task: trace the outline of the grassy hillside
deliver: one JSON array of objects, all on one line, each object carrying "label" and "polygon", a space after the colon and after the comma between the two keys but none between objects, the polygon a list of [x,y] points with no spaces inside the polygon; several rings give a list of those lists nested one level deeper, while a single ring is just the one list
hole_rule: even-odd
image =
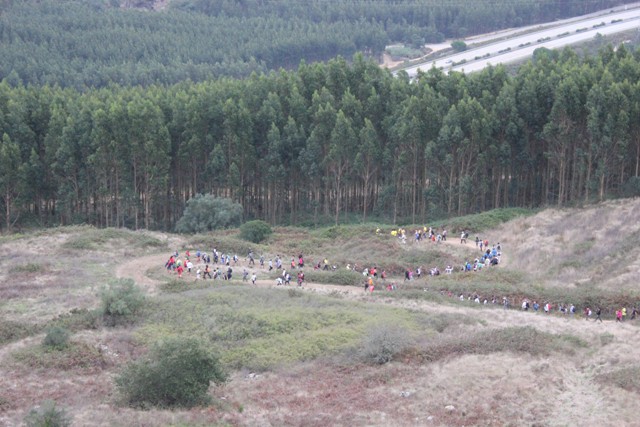
[{"label": "grassy hillside", "polygon": [[[610,309],[637,302],[638,253],[640,200],[620,200],[582,209],[525,212],[490,223],[498,214],[456,219],[438,226],[450,230],[448,243],[401,241],[390,235],[391,227],[377,224],[316,229],[278,228],[265,244],[251,245],[237,238],[237,229],[192,237],[122,230],[75,227],[0,237],[0,425],[19,425],[29,410],[46,399],[53,399],[74,419],[74,425],[318,425],[488,425],[571,424],[577,417],[591,423],[630,425],[640,407],[636,374],[640,368],[632,350],[638,321],[613,322]],[[226,384],[210,388],[213,406],[169,411],[158,408],[142,411],[124,406],[112,380],[128,362],[142,358],[153,345],[173,337],[194,338],[217,356],[230,376]],[[231,281],[195,281],[193,273],[180,280],[162,267],[172,251],[209,251],[214,247],[224,253],[240,255]],[[403,282],[404,269],[456,266],[481,254],[473,241],[476,235],[492,244],[500,242],[504,253],[501,264],[484,271],[421,278]],[[101,292],[116,277],[133,279],[146,295],[141,310],[122,321],[103,315]],[[279,254],[286,265],[301,252],[305,256],[307,281],[304,287],[275,285],[276,272],[248,264],[245,254],[249,249],[269,260]],[[605,323],[585,322],[580,315],[531,313],[517,309],[522,297],[579,306],[599,303],[606,307]],[[361,286],[365,276],[345,270],[346,264],[384,268],[398,290],[388,292],[379,278],[374,293],[365,293]],[[65,327],[71,334],[69,347],[53,351],[42,343],[51,326]],[[466,297],[472,295],[508,297],[512,303],[507,311],[499,304],[477,305]],[[311,265],[326,256],[338,271],[313,271]],[[255,286],[241,279],[244,268],[259,276]],[[468,244],[459,243],[458,226],[472,231]]]}]

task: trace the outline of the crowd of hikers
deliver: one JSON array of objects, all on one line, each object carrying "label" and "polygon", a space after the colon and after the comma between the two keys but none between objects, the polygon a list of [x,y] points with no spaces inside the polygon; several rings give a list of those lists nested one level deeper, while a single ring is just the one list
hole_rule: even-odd
[{"label": "crowd of hikers", "polygon": [[[243,267],[237,254],[225,254],[214,248],[209,252],[197,250],[193,254],[188,250],[181,256],[177,251],[171,255],[165,264],[166,269],[181,279],[186,275],[197,280],[232,280],[234,269],[242,267],[242,281],[257,284],[257,274],[255,270],[249,272],[248,268],[260,269],[268,273],[279,272],[275,278],[275,285],[289,286],[295,278],[298,287],[303,287],[305,280],[305,259],[302,254],[292,257],[288,263],[279,255],[268,259],[263,255],[256,257],[252,251],[248,251]],[[442,273],[438,266],[429,267],[427,271],[421,266],[404,269],[404,283],[420,279],[423,275],[432,277],[447,274],[476,272],[499,265],[502,255],[502,244],[490,244],[489,240],[475,236],[475,246],[479,253],[473,260],[467,260],[455,267],[451,264],[447,265]],[[363,267],[348,263],[344,268],[363,274],[364,291],[370,293],[379,288],[394,291],[400,287],[397,281],[388,279],[387,271],[377,266]],[[579,312],[575,305],[562,303],[556,304],[546,301],[541,304],[525,297],[518,306],[523,310],[550,314],[554,312],[574,316]],[[443,289],[439,292],[445,296],[484,305],[491,304],[501,304],[504,309],[510,309],[514,303],[508,297],[482,296],[476,293],[470,294],[454,294],[451,290]],[[438,244],[447,241],[447,229],[439,231],[427,226],[413,231],[413,243],[428,242]],[[626,320],[629,311],[629,319],[635,319],[638,313],[637,307],[622,307],[614,312],[616,321],[622,322]],[[583,307],[582,312],[586,320],[602,321],[602,307]],[[331,263],[326,257],[312,263],[313,270],[336,271],[341,267]],[[391,236],[398,239],[401,244],[406,244],[407,232],[403,227],[390,231]],[[463,229],[460,233],[460,244],[466,244],[469,239],[469,233]],[[378,227],[375,234],[382,235],[381,231]]]}]

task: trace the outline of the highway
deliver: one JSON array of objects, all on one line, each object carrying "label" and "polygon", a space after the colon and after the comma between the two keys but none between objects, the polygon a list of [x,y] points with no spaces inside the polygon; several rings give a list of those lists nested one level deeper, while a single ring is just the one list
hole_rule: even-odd
[{"label": "highway", "polygon": [[448,71],[459,71],[467,73],[478,71],[490,65],[521,61],[531,57],[534,50],[542,47],[550,49],[555,49],[593,39],[598,34],[607,35],[640,28],[640,5],[636,4],[619,7],[614,10],[608,9],[602,12],[523,29],[511,30],[507,33],[497,33],[493,35],[474,38],[473,43],[483,42],[482,46],[471,48],[463,52],[451,54],[433,61],[404,68],[411,78],[417,75],[418,69],[426,71],[433,66]]}]

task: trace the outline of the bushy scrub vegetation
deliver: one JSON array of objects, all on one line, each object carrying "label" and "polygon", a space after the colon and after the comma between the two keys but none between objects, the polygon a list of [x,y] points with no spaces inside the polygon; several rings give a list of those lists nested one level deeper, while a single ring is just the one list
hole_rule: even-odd
[{"label": "bushy scrub vegetation", "polygon": [[12,353],[13,359],[21,364],[34,369],[52,369],[66,371],[82,371],[86,370],[90,372],[104,367],[106,363],[103,354],[95,347],[89,344],[82,342],[67,342],[66,346],[60,347],[61,346],[54,347],[47,345],[30,346],[19,349]]},{"label": "bushy scrub vegetation", "polygon": [[[457,297],[462,293],[466,298],[470,295],[479,295],[480,299],[496,297],[500,303],[505,295],[509,300],[512,308],[519,309],[519,305],[525,298],[531,301],[538,301],[541,305],[548,300],[555,308],[559,304],[573,304],[577,307],[590,307],[594,309],[601,306],[603,318],[612,318],[615,311],[621,307],[626,307],[634,301],[640,300],[640,293],[626,290],[612,291],[591,286],[575,287],[569,287],[545,286],[532,283],[533,279],[520,272],[498,268],[490,269],[487,271],[462,273],[458,272],[452,275],[444,275],[430,281],[426,287],[421,283],[416,284],[410,283],[404,284],[400,290],[391,294],[391,298],[425,299],[440,302],[458,302]],[[454,298],[444,297],[450,291]],[[478,306],[474,302],[471,306]]]},{"label": "bushy scrub vegetation", "polygon": [[465,42],[460,40],[457,40],[453,42],[452,41],[451,46],[455,51],[460,52],[461,52],[467,49],[467,46]]},{"label": "bushy scrub vegetation", "polygon": [[422,319],[401,310],[383,307],[354,304],[334,298],[318,296],[304,292],[281,292],[270,289],[239,287],[232,285],[205,291],[197,290],[171,295],[170,299],[152,304],[148,309],[149,316],[136,335],[144,343],[152,343],[173,336],[191,336],[210,348],[219,355],[223,366],[233,369],[248,369],[265,370],[296,361],[311,360],[340,353],[359,346],[365,330],[384,322],[415,330]]},{"label": "bushy scrub vegetation", "polygon": [[63,407],[58,406],[56,402],[51,400],[46,400],[38,406],[31,409],[23,421],[27,427],[67,427],[71,425],[73,417],[69,415]]},{"label": "bushy scrub vegetation", "polygon": [[120,373],[115,382],[126,404],[131,406],[146,408],[153,406],[158,407],[189,407],[210,402],[207,393],[211,383],[220,384],[226,380],[226,374],[222,371],[218,359],[193,339],[175,339],[169,339],[154,346],[150,353],[144,358],[131,363]]},{"label": "bushy scrub vegetation", "polygon": [[176,231],[183,233],[201,233],[214,230],[227,228],[239,225],[242,219],[242,206],[230,199],[218,197],[208,194],[199,194],[189,200],[182,216],[176,225]]},{"label": "bushy scrub vegetation", "polygon": [[101,324],[103,314],[100,309],[74,308],[68,312],[59,315],[49,323],[54,327],[58,327],[72,331],[78,331],[88,329],[97,329]]},{"label": "bushy scrub vegetation", "polygon": [[392,361],[396,355],[409,348],[413,341],[406,329],[391,325],[382,324],[373,326],[368,332],[362,344],[362,356],[367,362],[378,364],[384,364]]},{"label": "bushy scrub vegetation", "polygon": [[341,268],[336,271],[327,271],[308,269],[305,273],[305,280],[314,283],[324,283],[349,286],[360,286],[364,281],[363,275],[352,270],[348,270],[341,266]]},{"label": "bushy scrub vegetation", "polygon": [[37,333],[41,330],[41,327],[37,325],[14,321],[0,318],[0,345],[5,344],[5,343],[18,340]]},{"label": "bushy scrub vegetation", "polygon": [[68,330],[58,326],[55,326],[48,329],[46,334],[43,340],[43,347],[55,350],[62,350],[68,347],[71,334]]},{"label": "bushy scrub vegetation", "polygon": [[68,249],[83,250],[96,250],[108,243],[124,243],[126,247],[146,249],[159,247],[164,245],[164,242],[157,238],[143,232],[136,232],[124,229],[113,228],[97,229],[90,227],[80,227],[64,242],[63,247]]},{"label": "bushy scrub vegetation", "polygon": [[536,356],[543,355],[548,355],[553,352],[574,353],[577,349],[587,347],[586,343],[577,337],[568,335],[556,335],[543,332],[529,326],[523,327],[514,327],[470,333],[447,334],[435,336],[421,347],[421,358],[425,361],[431,362],[451,357],[455,357],[461,354],[488,354],[496,352],[511,352],[524,353]]},{"label": "bushy scrub vegetation", "polygon": [[106,323],[113,325],[131,321],[134,317],[141,309],[145,301],[145,297],[143,291],[136,285],[132,279],[115,279],[102,289],[100,297],[102,303],[101,307]]},{"label": "bushy scrub vegetation", "polygon": [[261,243],[266,239],[272,234],[272,230],[270,225],[264,221],[260,220],[255,220],[244,223],[240,228],[240,234],[241,238],[254,243]]}]

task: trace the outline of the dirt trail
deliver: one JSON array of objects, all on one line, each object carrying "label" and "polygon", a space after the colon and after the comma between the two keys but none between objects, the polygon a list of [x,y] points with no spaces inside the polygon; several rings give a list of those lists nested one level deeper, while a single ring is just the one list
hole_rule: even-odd
[{"label": "dirt trail", "polygon": [[[640,334],[640,329],[630,323],[619,324],[613,321],[606,321],[602,323],[596,323],[592,320],[587,322],[580,314],[573,315],[545,314],[541,312],[524,311],[516,309],[505,310],[494,305],[479,307],[471,307],[454,304],[442,304],[426,301],[394,298],[385,290],[376,290],[373,294],[365,292],[362,286],[347,286],[305,282],[303,287],[298,287],[293,280],[291,285],[277,286],[274,279],[259,278],[255,286],[272,289],[276,291],[295,289],[302,291],[335,296],[361,302],[389,305],[432,313],[441,313],[466,315],[477,319],[489,327],[498,328],[509,326],[533,326],[543,331],[558,334],[573,334],[589,341],[597,340],[600,334],[607,333],[613,334],[622,341],[637,339]],[[159,292],[160,281],[146,275],[147,271],[155,268],[164,273],[164,264],[168,258],[168,254],[155,254],[141,257],[121,264],[116,270],[116,276],[124,278],[130,278],[143,287],[152,295]],[[245,282],[241,280],[243,268],[257,272],[258,276],[266,274],[266,270],[247,268],[243,261],[234,266],[234,278],[230,283],[245,286],[252,286],[250,281]],[[185,274],[185,286],[195,281],[195,274]],[[213,286],[223,284],[223,281],[207,279]],[[460,244],[459,240],[455,241],[451,240],[446,244]],[[466,245],[476,250],[474,241]]]}]

